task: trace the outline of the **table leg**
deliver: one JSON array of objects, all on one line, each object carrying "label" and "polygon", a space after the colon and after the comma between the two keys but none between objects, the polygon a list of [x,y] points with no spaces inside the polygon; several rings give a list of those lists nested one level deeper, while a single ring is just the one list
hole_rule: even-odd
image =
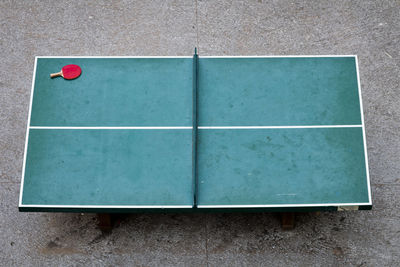
[{"label": "table leg", "polygon": [[289,230],[294,229],[295,223],[295,213],[293,212],[285,212],[281,213],[281,223],[282,229],[287,230]]},{"label": "table leg", "polygon": [[103,232],[110,232],[112,229],[113,225],[112,218],[111,214],[107,213],[98,213],[97,215],[98,221],[98,225],[99,229]]}]

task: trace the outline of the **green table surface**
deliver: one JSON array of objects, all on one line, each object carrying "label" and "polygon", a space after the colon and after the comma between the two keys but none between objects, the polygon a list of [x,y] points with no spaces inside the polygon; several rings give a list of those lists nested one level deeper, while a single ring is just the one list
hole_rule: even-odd
[{"label": "green table surface", "polygon": [[[269,210],[273,211],[343,209],[368,209],[372,206],[369,183],[366,147],[356,56],[333,57],[199,57],[197,67],[197,82],[194,74],[192,57],[137,58],[131,57],[64,57],[56,58],[40,57],[36,60],[19,207],[23,211],[127,212],[149,210],[211,211],[216,210]],[[50,79],[49,74],[58,71],[66,64],[76,64],[82,67],[82,75],[74,80]],[[193,106],[193,84],[197,84],[197,105]],[[193,136],[193,120],[198,124],[198,134]]]}]

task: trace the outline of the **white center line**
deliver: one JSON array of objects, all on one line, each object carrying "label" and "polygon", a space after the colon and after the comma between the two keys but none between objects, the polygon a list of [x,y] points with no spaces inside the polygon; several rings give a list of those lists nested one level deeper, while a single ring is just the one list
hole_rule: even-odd
[{"label": "white center line", "polygon": [[[122,126],[118,127],[108,126],[30,126],[29,129],[56,129],[64,130],[62,129],[83,130],[114,130],[112,129],[119,130],[117,129],[125,130],[123,129],[130,130],[128,129],[137,130],[166,130],[170,129],[175,130],[193,129],[193,126]],[[353,128],[362,127],[362,125],[306,125],[302,126],[298,125],[296,126],[199,126],[198,129],[291,129],[314,128]]]}]

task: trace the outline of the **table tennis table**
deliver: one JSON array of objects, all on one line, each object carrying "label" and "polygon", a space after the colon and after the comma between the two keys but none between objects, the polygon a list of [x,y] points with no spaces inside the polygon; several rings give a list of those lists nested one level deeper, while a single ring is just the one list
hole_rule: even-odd
[{"label": "table tennis table", "polygon": [[[36,57],[35,62],[19,203],[19,211],[122,213],[149,211],[200,212],[213,211],[262,211],[279,212],[371,209],[372,205],[358,65],[356,56],[226,56],[220,57],[198,56],[196,52],[194,56],[170,57]],[[58,71],[66,64],[78,64],[82,70],[81,76],[75,80],[51,79],[49,74]]]}]

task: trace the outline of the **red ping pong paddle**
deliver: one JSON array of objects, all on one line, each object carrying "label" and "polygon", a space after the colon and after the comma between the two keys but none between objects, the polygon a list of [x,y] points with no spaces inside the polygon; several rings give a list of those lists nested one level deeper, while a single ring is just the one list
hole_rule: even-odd
[{"label": "red ping pong paddle", "polygon": [[50,74],[51,79],[52,78],[61,76],[62,77],[69,80],[74,79],[80,76],[81,72],[81,68],[77,65],[71,64],[63,67],[61,71],[57,73]]}]

